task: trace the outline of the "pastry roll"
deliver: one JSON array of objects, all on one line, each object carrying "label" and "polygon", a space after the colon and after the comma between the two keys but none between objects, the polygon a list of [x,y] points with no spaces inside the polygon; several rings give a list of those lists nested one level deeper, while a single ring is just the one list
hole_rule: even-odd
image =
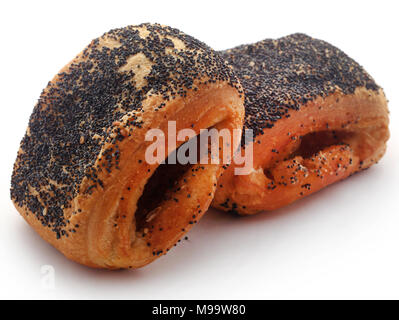
[{"label": "pastry roll", "polygon": [[[233,130],[242,128],[244,115],[242,88],[232,72],[220,55],[201,42],[175,29],[157,24],[143,24],[113,30],[94,40],[55,76],[42,93],[32,113],[26,133],[22,140],[12,174],[11,197],[18,211],[40,236],[72,260],[91,267],[115,269],[142,267],[164,254],[198,221],[211,203],[224,163],[194,164],[174,164],[166,159],[186,142],[177,141],[173,144],[168,131],[169,123],[175,123],[175,131],[190,127],[197,135],[205,128]],[[155,128],[164,132],[167,146],[161,162],[146,162],[146,152],[153,142],[145,137],[148,131]],[[239,140],[232,148],[239,148]]]},{"label": "pastry roll", "polygon": [[250,45],[245,45],[221,52],[222,56],[230,63],[240,80],[245,92],[245,121],[244,128],[253,130],[253,140],[242,146],[242,151],[249,147],[253,147],[253,165],[246,171],[246,175],[236,175],[233,170],[238,166],[233,163],[220,179],[213,206],[223,210],[236,212],[243,215],[253,214],[260,211],[277,209],[313,193],[333,183],[341,180],[376,163],[384,154],[389,136],[387,100],[382,90],[359,64],[335,47],[323,41],[312,38],[303,34],[294,34],[275,40],[266,40]]}]

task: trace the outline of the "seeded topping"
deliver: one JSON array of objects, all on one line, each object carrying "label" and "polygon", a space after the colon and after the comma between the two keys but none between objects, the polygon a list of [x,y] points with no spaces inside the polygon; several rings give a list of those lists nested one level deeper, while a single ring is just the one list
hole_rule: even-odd
[{"label": "seeded topping", "polygon": [[254,129],[254,137],[263,133],[264,128],[272,128],[274,123],[284,117],[289,117],[291,111],[299,110],[302,105],[318,97],[325,97],[335,92],[341,92],[345,94],[351,94],[359,87],[365,87],[370,90],[378,90],[379,88],[374,81],[361,66],[337,48],[323,41],[315,39],[303,34],[294,34],[275,40],[268,39],[249,45],[244,45],[221,52],[223,56],[233,68],[244,89],[245,97],[245,122],[244,129]]},{"label": "seeded topping", "polygon": [[[233,75],[231,70],[220,56],[203,43],[175,29],[158,25],[143,24],[113,30],[96,39],[51,81],[43,91],[31,115],[27,132],[22,140],[12,176],[11,187],[11,198],[20,206],[28,209],[45,225],[55,232],[58,238],[72,232],[77,232],[77,227],[69,226],[69,221],[64,215],[64,209],[71,207],[71,201],[80,193],[91,194],[95,188],[104,188],[104,183],[98,175],[102,172],[109,173],[118,169],[121,153],[118,144],[132,133],[133,128],[140,128],[144,125],[141,117],[144,101],[152,96],[161,96],[164,102],[153,107],[155,111],[165,107],[167,102],[179,97],[185,97],[189,90],[198,90],[198,85],[223,81],[238,89],[238,82]],[[80,190],[80,186],[84,178],[90,179],[91,184],[86,190]],[[71,214],[82,214],[80,209]],[[102,148],[109,145],[100,156]],[[94,165],[98,157],[100,165]],[[114,123],[123,124],[122,129]],[[129,120],[122,121],[127,115]]]}]

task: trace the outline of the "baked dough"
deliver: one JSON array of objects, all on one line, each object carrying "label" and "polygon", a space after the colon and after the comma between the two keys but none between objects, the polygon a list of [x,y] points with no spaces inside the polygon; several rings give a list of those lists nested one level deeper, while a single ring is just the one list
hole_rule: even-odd
[{"label": "baked dough", "polygon": [[246,116],[244,128],[253,130],[255,139],[252,143],[254,159],[253,168],[247,171],[248,175],[234,175],[234,164],[225,172],[218,183],[218,188],[212,205],[220,209],[245,215],[279,208],[295,201],[349,176],[374,164],[383,156],[389,136],[387,100],[382,90],[366,72],[363,68],[339,49],[323,41],[312,38],[303,34],[295,34],[276,40],[266,40],[250,45],[244,45],[220,53],[230,63],[244,88]]},{"label": "baked dough", "polygon": [[[144,266],[167,252],[201,217],[211,203],[223,164],[190,165],[148,164],[145,160],[145,152],[151,141],[145,141],[145,133],[152,128],[158,128],[167,133],[167,121],[176,121],[176,129],[191,128],[198,134],[204,128],[242,129],[244,113],[242,88],[230,69],[219,55],[204,44],[176,29],[155,24],[144,24],[113,30],[96,39],[58,73],[43,91],[33,111],[14,166],[11,187],[11,197],[18,211],[40,236],[59,250],[68,258],[90,267],[109,268],[135,268]],[[177,150],[168,147],[166,156]]]}]

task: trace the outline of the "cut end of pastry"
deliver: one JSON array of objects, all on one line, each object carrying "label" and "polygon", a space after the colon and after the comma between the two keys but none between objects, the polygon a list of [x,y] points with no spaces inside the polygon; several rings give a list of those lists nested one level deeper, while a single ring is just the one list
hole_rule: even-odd
[{"label": "cut end of pastry", "polygon": [[[242,90],[238,80],[219,54],[201,42],[173,28],[156,24],[144,24],[111,30],[92,42],[59,72],[43,91],[33,111],[14,166],[11,184],[11,198],[21,215],[42,237],[69,258],[87,266],[113,269],[142,267],[167,252],[196,222],[207,209],[215,191],[216,181],[222,171],[222,164],[192,165],[177,166],[146,161],[146,150],[153,141],[147,141],[146,134],[152,129],[162,130],[168,138],[168,122],[175,122],[176,132],[188,128],[199,134],[201,129],[211,128],[233,130],[242,128],[244,112]],[[185,142],[180,140],[175,146],[168,146],[160,163]]]},{"label": "cut end of pastry", "polygon": [[[90,222],[94,231],[89,247],[89,255],[96,264],[109,268],[135,268],[143,266],[168,252],[191,227],[195,225],[208,208],[213,198],[218,177],[221,173],[223,163],[215,164],[210,163],[206,164],[197,163],[191,164],[170,163],[169,158],[175,158],[179,150],[194,139],[198,140],[201,129],[239,129],[244,115],[237,106],[242,105],[242,99],[231,87],[216,85],[200,90],[201,94],[194,94],[186,97],[185,101],[174,101],[172,106],[166,106],[165,110],[180,110],[171,115],[167,115],[167,111],[156,113],[159,118],[159,128],[168,135],[166,119],[179,118],[177,130],[184,128],[192,128],[198,135],[186,142],[180,142],[175,149],[167,150],[168,157],[159,164],[148,164],[145,159],[145,151],[151,142],[144,142],[139,145],[134,153],[124,152],[120,160],[120,172],[112,178],[119,182],[105,182],[106,185],[112,185],[111,189],[100,190],[102,196],[94,197],[97,202]],[[123,144],[129,145],[129,138],[121,144],[120,149],[127,150]],[[238,142],[230,148],[234,150],[238,147]],[[107,225],[103,221],[110,221]]]}]

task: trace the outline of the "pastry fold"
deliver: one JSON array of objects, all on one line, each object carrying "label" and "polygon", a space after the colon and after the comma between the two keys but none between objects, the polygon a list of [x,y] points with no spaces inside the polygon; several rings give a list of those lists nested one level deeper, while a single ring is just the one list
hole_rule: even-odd
[{"label": "pastry fold", "polygon": [[[230,69],[217,53],[204,44],[176,29],[155,24],[145,24],[113,30],[94,40],[78,55],[58,73],[43,91],[33,111],[14,166],[11,185],[11,197],[18,211],[40,236],[59,250],[67,257],[87,266],[112,269],[142,267],[164,254],[198,221],[210,205],[223,164],[159,164],[146,162],[146,151],[153,142],[146,139],[146,133],[151,129],[160,129],[166,136],[166,151],[163,159],[175,152],[185,141],[168,145],[168,124],[173,120],[177,131],[190,127],[198,135],[201,129],[209,128],[233,130],[242,128],[244,113],[242,88]],[[239,141],[231,149],[239,147]]]},{"label": "pastry fold", "polygon": [[250,143],[242,146],[242,152],[249,146],[253,147],[253,167],[247,170],[248,175],[235,175],[234,170],[237,166],[233,163],[220,179],[213,203],[214,207],[244,215],[253,214],[261,211],[277,209],[313,193],[331,184],[347,177],[376,163],[384,154],[389,136],[387,100],[382,90],[359,64],[335,47],[323,41],[312,38],[303,34],[294,34],[277,40],[266,40],[250,45],[245,45],[221,52],[241,81],[245,94],[245,121],[244,128],[253,130],[254,139]]}]

